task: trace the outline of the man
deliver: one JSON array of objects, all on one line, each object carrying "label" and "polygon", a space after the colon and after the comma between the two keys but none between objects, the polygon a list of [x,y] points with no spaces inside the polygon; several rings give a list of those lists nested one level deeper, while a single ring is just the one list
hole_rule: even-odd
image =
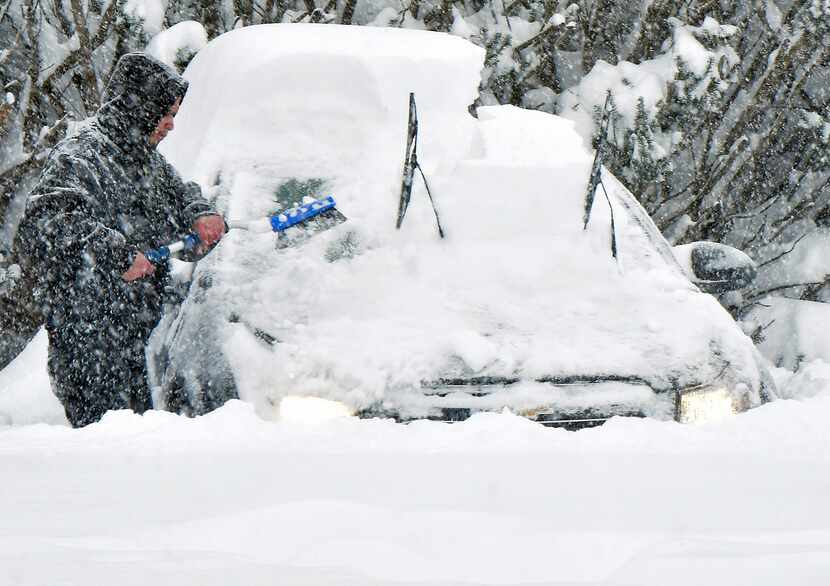
[{"label": "man", "polygon": [[141,252],[176,240],[192,231],[198,234],[205,249],[216,243],[224,232],[224,221],[202,197],[196,183],[185,183],[155,148],[174,127],[174,118],[187,89],[187,82],[165,65],[143,54],[126,54],[117,63],[96,116],[77,133],[56,145],[28,201],[16,242],[25,271],[33,271],[37,278],[34,296],[41,306],[49,339],[49,372],[54,394],[62,401],[69,422],[77,428],[99,420],[107,410],[129,408],[141,413],[153,406],[146,376],[145,344],[160,318],[166,267],[154,267]]}]

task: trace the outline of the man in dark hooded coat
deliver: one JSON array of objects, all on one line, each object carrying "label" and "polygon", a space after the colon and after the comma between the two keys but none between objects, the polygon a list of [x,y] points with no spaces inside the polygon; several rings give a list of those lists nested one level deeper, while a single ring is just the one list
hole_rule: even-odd
[{"label": "man in dark hooded coat", "polygon": [[185,183],[155,147],[173,127],[173,118],[187,89],[187,82],[167,66],[143,54],[128,54],[120,59],[106,89],[100,110],[78,133],[57,144],[27,202],[25,216],[16,235],[24,270],[34,271],[37,283],[34,294],[42,309],[49,338],[49,371],[53,391],[63,404],[70,423],[77,428],[99,420],[107,410],[129,408],[140,413],[153,406],[146,375],[145,346],[151,332],[160,320],[166,267],[154,267],[141,252],[172,242],[195,230],[205,247],[216,243],[224,232],[224,221],[203,198],[196,183]]}]

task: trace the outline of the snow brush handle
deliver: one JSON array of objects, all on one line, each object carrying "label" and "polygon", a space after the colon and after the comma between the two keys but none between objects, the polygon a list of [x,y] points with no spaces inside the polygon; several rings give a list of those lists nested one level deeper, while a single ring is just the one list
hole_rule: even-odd
[{"label": "snow brush handle", "polygon": [[145,257],[154,265],[159,265],[167,261],[175,253],[185,250],[191,250],[197,247],[202,242],[197,234],[194,233],[187,236],[181,240],[165,246],[162,246],[156,249],[144,252]]},{"label": "snow brush handle", "polygon": [[[324,212],[336,208],[336,203],[332,195],[290,209],[269,218],[270,227],[273,232],[281,232],[291,227],[304,222]],[[201,242],[199,236],[193,233],[179,241],[144,253],[145,257],[154,265],[159,265],[167,261],[175,253],[195,249]],[[249,229],[249,224],[241,224],[231,223],[229,228],[238,228]]]},{"label": "snow brush handle", "polygon": [[250,221],[228,221],[229,229],[241,229],[256,232],[282,232],[293,226],[303,223],[312,218],[336,207],[336,202],[333,196],[317,199],[266,218]]}]

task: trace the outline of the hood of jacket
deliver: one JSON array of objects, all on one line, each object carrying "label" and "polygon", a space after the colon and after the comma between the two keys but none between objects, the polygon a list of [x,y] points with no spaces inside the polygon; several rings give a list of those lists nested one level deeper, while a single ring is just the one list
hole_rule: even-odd
[{"label": "hood of jacket", "polygon": [[149,138],[159,122],[167,113],[177,99],[183,99],[189,84],[169,66],[145,54],[139,53],[127,53],[119,59],[103,95],[102,105],[99,109],[96,116],[98,123],[110,140],[126,153],[137,156],[148,153],[154,148],[149,142]]}]

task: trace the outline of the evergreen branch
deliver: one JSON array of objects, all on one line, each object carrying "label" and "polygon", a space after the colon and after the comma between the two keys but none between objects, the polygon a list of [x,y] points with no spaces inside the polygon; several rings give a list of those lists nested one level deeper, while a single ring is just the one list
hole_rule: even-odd
[{"label": "evergreen branch", "polygon": [[[758,344],[764,340],[763,333],[777,321],[776,319],[771,319],[768,323],[760,325],[748,335],[754,344]],[[741,318],[746,315],[746,314],[753,305],[758,305],[764,307],[771,307],[766,305],[758,303],[754,303],[749,308],[743,309],[740,313]]]},{"label": "evergreen branch", "polygon": [[529,39],[517,46],[513,48],[514,55],[519,56],[522,51],[542,40],[551,33],[557,31],[562,28],[562,25],[551,25],[547,27],[543,27],[541,31]]}]

